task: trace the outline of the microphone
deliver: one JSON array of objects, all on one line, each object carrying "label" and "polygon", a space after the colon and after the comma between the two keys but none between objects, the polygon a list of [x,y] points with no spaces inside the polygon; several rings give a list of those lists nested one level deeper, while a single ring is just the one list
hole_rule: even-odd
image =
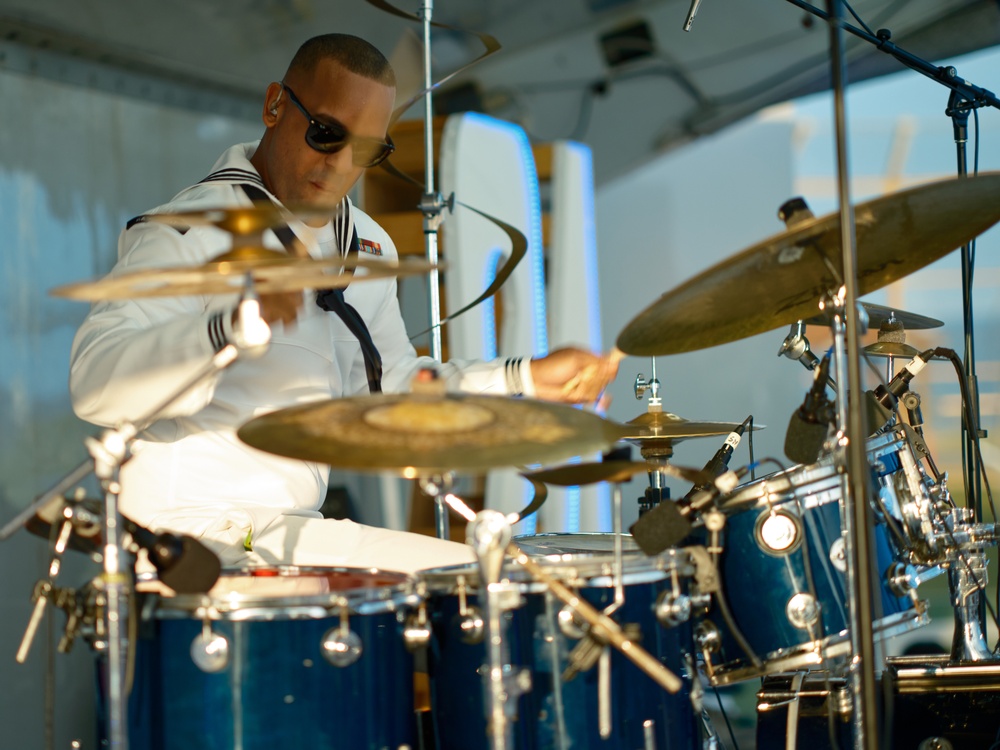
[{"label": "microphone", "polygon": [[654,556],[677,544],[687,537],[692,528],[691,518],[695,517],[703,509],[714,502],[721,494],[731,491],[749,470],[748,466],[735,471],[726,471],[714,480],[707,489],[698,491],[690,495],[688,504],[683,506],[678,503],[667,501],[661,503],[641,516],[629,529],[635,542],[647,556]]},{"label": "microphone", "polygon": [[687,33],[691,28],[701,2],[701,0],[692,0],[683,29]]},{"label": "microphone", "polygon": [[679,501],[683,503],[690,500],[695,493],[708,490],[713,486],[715,478],[721,476],[728,468],[729,462],[735,450],[739,445],[742,436],[754,417],[750,414],[745,421],[729,434],[722,445],[713,456],[705,465],[701,471],[711,477],[710,481],[694,485],[684,497]]},{"label": "microphone", "polygon": [[146,550],[149,558],[157,570],[159,580],[179,594],[207,593],[218,579],[221,572],[221,563],[217,555],[196,539],[188,535],[177,535],[167,532],[155,533],[122,515],[124,526],[136,545]]},{"label": "microphone", "polygon": [[866,391],[866,412],[871,433],[875,432],[889,421],[900,397],[909,390],[909,384],[912,380],[926,365],[935,353],[935,349],[929,349],[917,355],[896,374],[888,384],[881,384],[873,391]]},{"label": "microphone", "polygon": [[826,354],[815,372],[814,381],[802,404],[791,416],[784,445],[784,452],[789,459],[801,464],[811,464],[817,460],[827,436],[830,424],[833,420],[833,402],[826,397],[826,388],[829,381],[830,355]]}]

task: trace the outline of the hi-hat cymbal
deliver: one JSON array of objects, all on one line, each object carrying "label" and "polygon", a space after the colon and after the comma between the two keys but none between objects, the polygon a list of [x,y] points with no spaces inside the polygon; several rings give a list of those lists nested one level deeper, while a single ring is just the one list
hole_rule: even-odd
[{"label": "hi-hat cymbal", "polygon": [[239,439],[256,448],[287,457],[358,470],[373,471],[397,471],[410,478],[451,472],[480,473],[497,468],[550,463],[606,449],[619,438],[620,427],[591,413],[564,405],[525,399],[457,394],[416,393],[396,395],[382,394],[317,402],[288,408],[253,419],[238,430]]},{"label": "hi-hat cymbal", "polygon": [[920,350],[904,342],[878,341],[863,348],[863,352],[868,356],[885,357],[897,357],[911,359],[921,353]]},{"label": "hi-hat cymbal", "polygon": [[[112,275],[92,281],[75,283],[54,288],[49,293],[54,296],[93,302],[97,301],[152,297],[240,293],[244,286],[247,274],[251,275],[254,290],[259,293],[295,292],[310,289],[343,288],[352,282],[427,273],[436,266],[422,259],[408,258],[391,261],[387,259],[352,256],[317,259],[293,257],[283,252],[261,247],[244,246],[223,254],[202,265],[143,269]],[[352,275],[341,272],[352,268],[359,272]]]},{"label": "hi-hat cymbal", "polygon": [[[824,296],[844,283],[835,270],[841,267],[840,217],[838,212],[818,219],[806,219],[789,230],[764,241],[712,267],[663,296],[631,321],[619,335],[616,345],[630,355],[652,356],[682,353],[733,341],[811,317]],[[1000,220],[1000,172],[942,181],[872,200],[855,207],[858,295],[866,294],[918,270],[973,239]]]},{"label": "hi-hat cymbal", "polygon": [[[897,322],[908,330],[928,329],[940,327],[944,325],[943,321],[928,317],[868,302],[859,302],[868,315],[868,328],[873,330],[893,321]],[[804,322],[811,324],[829,326],[832,321],[832,314],[824,312],[809,318]]]},{"label": "hi-hat cymbal", "polygon": [[[672,413],[665,412],[648,411],[622,425],[622,434],[619,439],[637,443],[644,443],[664,440],[674,442],[691,438],[726,435],[740,427],[741,423],[705,421],[691,421]],[[753,430],[763,429],[763,425],[754,424]]]},{"label": "hi-hat cymbal", "polygon": [[655,471],[693,483],[700,484],[712,479],[711,475],[699,469],[678,466],[667,463],[652,464],[648,463],[622,460],[599,462],[586,462],[550,468],[522,474],[525,478],[556,486],[580,486],[603,482],[619,483],[627,481],[637,474]]}]

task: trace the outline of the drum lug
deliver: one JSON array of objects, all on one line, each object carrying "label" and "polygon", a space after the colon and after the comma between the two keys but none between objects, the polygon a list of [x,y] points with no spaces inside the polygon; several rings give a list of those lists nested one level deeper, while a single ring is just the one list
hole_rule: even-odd
[{"label": "drum lug", "polygon": [[720,652],[722,640],[720,632],[715,624],[707,620],[703,620],[695,627],[694,634],[694,639],[696,646],[705,657],[708,663],[708,655]]},{"label": "drum lug", "polygon": [[403,630],[403,640],[406,649],[412,653],[426,647],[430,642],[432,633],[430,628],[425,604],[421,604],[416,611],[407,616]]},{"label": "drum lug", "polygon": [[786,604],[786,617],[793,626],[800,629],[811,629],[819,620],[821,605],[811,594],[799,592],[792,596]]},{"label": "drum lug", "polygon": [[213,632],[210,620],[206,617],[203,621],[202,632],[193,639],[190,649],[190,653],[193,663],[202,671],[208,673],[215,673],[223,671],[228,664],[229,656],[229,642],[222,634]]},{"label": "drum lug", "polygon": [[486,629],[484,620],[481,611],[476,607],[467,604],[467,592],[465,576],[458,576],[457,584],[457,590],[459,605],[458,625],[460,633],[460,641],[471,646],[483,642]]},{"label": "drum lug", "polygon": [[336,667],[347,667],[358,661],[362,655],[363,647],[360,637],[349,628],[349,615],[347,607],[343,606],[341,610],[341,620],[339,626],[329,629],[323,636],[320,644],[322,656],[332,665]]},{"label": "drum lug", "polygon": [[668,628],[676,626],[688,621],[691,615],[692,605],[690,597],[670,591],[662,591],[658,597],[654,609],[657,620],[663,627]]},{"label": "drum lug", "polygon": [[583,623],[577,618],[572,608],[568,606],[564,606],[557,614],[557,621],[560,632],[565,636],[574,640],[580,640],[587,634],[587,630],[583,627]]}]

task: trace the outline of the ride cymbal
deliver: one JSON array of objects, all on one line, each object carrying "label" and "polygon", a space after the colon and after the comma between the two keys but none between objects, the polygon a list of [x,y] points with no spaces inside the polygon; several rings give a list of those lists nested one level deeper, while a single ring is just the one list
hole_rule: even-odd
[{"label": "ride cymbal", "polygon": [[[723,344],[780,327],[813,315],[821,299],[844,283],[836,269],[841,268],[840,217],[838,212],[818,219],[808,219],[716,265],[669,292],[633,319],[618,336],[617,346],[627,354],[645,356],[675,354]],[[866,202],[855,207],[858,295],[866,294],[918,270],[963,245],[1000,220],[1000,172],[941,181]]]},{"label": "ride cymbal", "polygon": [[605,449],[618,439],[620,428],[596,415],[569,406],[525,399],[457,394],[414,393],[394,395],[381,394],[323,401],[284,409],[254,419],[241,427],[236,434],[247,444],[273,454],[345,468],[366,471],[395,471],[409,477],[434,475],[451,472],[480,473],[497,468],[550,463]]},{"label": "ride cymbal", "polygon": [[[320,289],[342,288],[354,282],[427,273],[436,267],[423,259],[407,258],[391,261],[387,259],[352,256],[319,259],[293,257],[283,252],[266,248],[244,246],[225,253],[202,265],[143,269],[111,275],[100,279],[64,285],[50,290],[52,296],[92,302],[136,298],[239,293],[245,287],[247,274],[252,278],[254,291],[262,294]],[[355,274],[346,274],[341,272],[354,268]]]}]

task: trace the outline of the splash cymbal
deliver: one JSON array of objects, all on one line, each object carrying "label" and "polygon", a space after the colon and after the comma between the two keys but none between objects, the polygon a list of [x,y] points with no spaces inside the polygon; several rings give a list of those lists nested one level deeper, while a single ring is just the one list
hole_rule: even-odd
[{"label": "splash cymbal", "polygon": [[366,471],[395,471],[411,478],[451,472],[480,473],[497,468],[550,463],[606,449],[618,439],[620,427],[595,415],[569,406],[526,399],[458,394],[415,393],[394,395],[381,394],[316,402],[284,409],[254,419],[241,427],[236,434],[247,444],[270,453],[337,467]]},{"label": "splash cymbal", "polygon": [[[873,330],[894,322],[900,324],[906,329],[912,330],[936,328],[944,325],[943,321],[928,317],[868,302],[859,302],[868,315],[868,328]],[[829,326],[832,321],[832,314],[824,312],[806,319],[806,324]]]},{"label": "splash cymbal", "polygon": [[637,474],[658,471],[663,474],[697,484],[711,481],[712,477],[702,470],[665,463],[653,465],[648,463],[622,460],[599,462],[586,462],[561,466],[522,474],[527,479],[557,486],[580,486],[603,482],[619,483],[627,481]]},{"label": "splash cymbal", "polygon": [[[616,345],[628,354],[642,356],[676,354],[726,343],[787,325],[813,315],[821,299],[844,283],[837,269],[841,268],[840,216],[838,212],[821,218],[803,220],[788,231],[770,238],[718,264],[667,293],[632,320],[619,335]],[[910,274],[962,246],[1000,220],[1000,172],[936,182],[860,204],[855,209],[858,295],[866,294]]]},{"label": "splash cymbal", "polygon": [[[638,443],[668,440],[674,442],[691,438],[726,435],[740,427],[742,423],[705,421],[691,421],[672,413],[659,411],[648,411],[621,426],[623,433],[620,439]],[[763,425],[753,424],[753,430],[763,429]]]},{"label": "splash cymbal", "polygon": [[[351,256],[319,259],[293,257],[283,252],[261,247],[243,246],[223,254],[202,265],[142,269],[110,275],[100,279],[64,285],[50,290],[52,296],[92,302],[98,301],[153,297],[222,294],[236,294],[243,290],[248,273],[253,281],[253,289],[260,294],[336,288],[342,288],[353,282],[428,273],[435,266],[420,258],[386,259]],[[341,273],[350,269],[357,271],[353,275]]]},{"label": "splash cymbal", "polygon": [[867,356],[886,357],[895,357],[911,359],[921,353],[920,350],[904,342],[880,341],[864,347],[863,351]]}]

